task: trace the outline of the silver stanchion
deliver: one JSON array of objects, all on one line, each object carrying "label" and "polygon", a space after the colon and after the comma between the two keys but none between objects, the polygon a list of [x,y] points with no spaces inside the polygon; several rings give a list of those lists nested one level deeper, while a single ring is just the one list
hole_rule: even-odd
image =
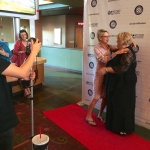
[{"label": "silver stanchion", "polygon": [[33,80],[32,79],[30,85],[31,83],[31,89],[30,87],[31,91],[31,99],[30,97],[31,103],[31,107],[30,105],[31,109],[31,137],[35,136],[34,135],[34,112],[33,108],[34,110],[33,103]]},{"label": "silver stanchion", "polygon": [[[30,83],[31,96],[30,101],[31,117],[31,141],[32,139],[34,136],[34,108],[33,103],[34,105],[33,100],[33,80],[31,80]],[[32,150],[33,150],[33,143],[31,142]]]},{"label": "silver stanchion", "polygon": [[[31,95],[30,102],[31,116],[31,139],[32,141],[32,139],[35,135],[34,134],[34,101],[33,103],[34,98],[33,93],[33,89],[34,81],[32,80],[30,80],[30,87]],[[33,145],[33,143],[31,142],[32,150],[34,150]],[[37,69],[37,56],[36,58],[36,71]],[[35,69],[31,68],[31,72]],[[37,74],[36,75],[37,77]],[[36,80],[35,81],[36,83]]]}]

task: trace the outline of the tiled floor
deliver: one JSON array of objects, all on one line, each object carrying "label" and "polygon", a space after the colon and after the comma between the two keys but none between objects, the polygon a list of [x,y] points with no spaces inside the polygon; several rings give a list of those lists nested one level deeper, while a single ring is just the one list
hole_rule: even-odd
[{"label": "tiled floor", "polygon": [[[82,76],[81,74],[69,72],[64,70],[45,67],[45,80],[42,86],[43,87],[38,87],[34,88],[34,98],[33,103],[34,101],[34,107],[37,107],[41,109],[42,110],[48,110],[53,109],[67,105],[74,103],[80,102],[81,101],[82,89]],[[150,140],[150,130],[147,129],[136,125],[135,132],[137,134],[145,138],[146,139]],[[14,100],[15,100],[16,104],[21,102],[28,104],[32,103],[30,101],[22,97],[24,96],[15,96]],[[97,111],[95,108],[95,112],[97,113]],[[84,107],[87,108],[86,104]]]}]

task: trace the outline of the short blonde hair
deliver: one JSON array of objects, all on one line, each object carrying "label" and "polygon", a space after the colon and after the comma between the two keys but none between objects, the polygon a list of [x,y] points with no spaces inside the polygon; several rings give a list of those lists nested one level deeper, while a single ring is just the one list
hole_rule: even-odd
[{"label": "short blonde hair", "polygon": [[104,30],[105,29],[101,29],[97,31],[97,38],[99,42],[100,42],[99,38],[103,36],[105,32],[106,33],[107,32],[108,34],[108,31]]},{"label": "short blonde hair", "polygon": [[127,32],[121,32],[123,33],[119,33],[117,36],[117,39],[120,43],[122,45],[131,45],[133,43],[133,39],[131,34]]}]

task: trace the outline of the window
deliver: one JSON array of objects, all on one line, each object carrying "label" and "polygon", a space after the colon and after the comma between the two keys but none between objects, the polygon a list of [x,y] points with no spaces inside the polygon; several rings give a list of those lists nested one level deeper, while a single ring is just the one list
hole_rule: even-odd
[{"label": "window", "polygon": [[61,28],[54,28],[54,44],[59,44],[60,46],[61,42],[62,37],[60,36],[62,36],[61,33]]}]

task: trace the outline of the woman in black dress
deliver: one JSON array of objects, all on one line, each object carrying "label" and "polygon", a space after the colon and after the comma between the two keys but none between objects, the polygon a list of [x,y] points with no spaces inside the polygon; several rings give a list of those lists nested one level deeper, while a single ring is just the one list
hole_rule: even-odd
[{"label": "woman in black dress", "polygon": [[121,135],[125,135],[134,131],[134,114],[135,110],[136,84],[137,80],[136,71],[136,55],[135,53],[139,50],[138,46],[133,46],[133,41],[132,37],[130,33],[124,32],[117,35],[117,41],[118,49],[119,49],[127,47],[129,48],[129,52],[119,55],[118,55],[107,64],[107,66],[102,68],[100,72],[106,73],[105,79],[106,93],[107,104],[106,121],[106,129],[107,129],[120,134]]}]

